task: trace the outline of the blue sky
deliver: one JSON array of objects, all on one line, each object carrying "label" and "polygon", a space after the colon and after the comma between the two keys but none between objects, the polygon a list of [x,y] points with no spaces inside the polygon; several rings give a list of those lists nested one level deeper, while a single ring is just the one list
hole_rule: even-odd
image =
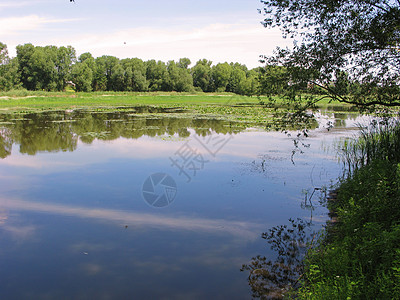
[{"label": "blue sky", "polygon": [[165,1],[157,0],[77,0],[71,4],[69,0],[0,0],[0,41],[7,44],[11,56],[15,56],[15,47],[20,44],[31,43],[38,46],[51,45],[63,46],[70,45],[76,49],[78,55],[88,51],[96,57],[103,55],[113,55],[120,58],[138,57],[144,60],[154,59],[163,61],[176,60],[182,57],[189,57],[193,64],[199,59],[205,58],[215,62],[237,62],[245,64],[251,68],[260,65],[257,58],[262,54],[271,54],[275,47],[290,45],[290,41],[282,39],[279,30],[263,28],[260,22],[263,18],[256,10],[262,7],[259,0],[176,0]]}]

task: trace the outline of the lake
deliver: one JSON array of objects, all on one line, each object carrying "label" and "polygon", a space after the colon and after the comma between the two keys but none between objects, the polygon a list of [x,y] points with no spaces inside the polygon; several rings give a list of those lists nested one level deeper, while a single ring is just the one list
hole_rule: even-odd
[{"label": "lake", "polygon": [[[261,235],[273,226],[287,223],[289,218],[301,218],[311,221],[316,231],[327,221],[327,210],[319,204],[317,191],[312,198],[313,209],[303,204],[316,188],[329,187],[341,175],[341,166],[334,151],[338,140],[355,135],[360,117],[342,112],[325,112],[318,115],[318,125],[303,142],[308,146],[295,149],[292,138],[280,132],[266,132],[259,128],[247,128],[242,124],[213,119],[191,118],[174,111],[136,108],[129,112],[69,111],[0,115],[0,299],[248,299],[252,296],[246,274],[239,269],[256,255],[275,256]],[[329,120],[336,125],[328,131],[325,125]]]}]

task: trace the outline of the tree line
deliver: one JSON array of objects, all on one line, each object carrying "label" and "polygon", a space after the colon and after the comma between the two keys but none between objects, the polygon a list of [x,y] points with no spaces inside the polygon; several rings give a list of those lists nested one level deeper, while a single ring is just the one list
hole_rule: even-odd
[{"label": "tree line", "polygon": [[65,47],[49,46],[35,46],[31,44],[20,45],[16,47],[17,56],[10,59],[6,44],[0,43],[0,91],[6,91],[11,89],[22,88],[29,90],[62,91],[70,84],[77,92],[104,91],[134,91],[138,92],[155,91],[197,92],[230,92],[243,95],[254,95],[258,93],[260,86],[260,77],[265,68],[248,69],[245,65],[237,63],[219,63],[215,65],[207,59],[198,60],[192,68],[190,59],[182,58],[177,61],[170,60],[166,63],[159,60],[152,60],[144,61],[138,58],[132,58],[120,59],[116,57],[106,55],[96,58],[90,53],[84,53],[77,57],[75,49],[70,46]]}]

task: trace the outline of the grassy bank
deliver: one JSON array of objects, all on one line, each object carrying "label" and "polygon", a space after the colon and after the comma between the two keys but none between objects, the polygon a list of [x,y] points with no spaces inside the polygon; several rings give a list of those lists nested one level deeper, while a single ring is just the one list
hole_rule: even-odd
[{"label": "grassy bank", "polygon": [[148,105],[175,105],[205,104],[222,105],[227,104],[234,105],[240,103],[258,104],[258,99],[255,97],[249,97],[226,93],[221,94],[205,93],[192,94],[184,93],[164,93],[160,92],[154,93],[145,93],[103,92],[82,93],[68,92],[36,92],[21,90],[23,91],[16,91],[4,92],[0,93],[0,108],[15,109],[23,108],[28,109],[76,108],[89,107],[106,107],[125,106]]},{"label": "grassy bank", "polygon": [[[242,96],[230,93],[187,93],[165,92],[149,92],[145,93],[127,92],[103,92],[77,93],[73,91],[59,92],[29,91],[25,90],[14,90],[6,92],[0,92],[0,109],[7,110],[29,109],[33,110],[78,108],[87,107],[108,107],[123,106],[146,105],[170,105],[174,106],[181,105],[236,105],[240,104],[257,105],[262,101],[266,101],[267,97],[254,97]],[[345,106],[340,103],[330,103],[326,100],[319,103],[322,107],[333,106]],[[279,103],[282,99],[278,96],[274,98]]]},{"label": "grassy bank", "polygon": [[299,291],[298,298],[303,299],[400,299],[400,160],[399,156],[400,138],[400,127],[398,123],[385,126],[379,126],[368,132],[364,132],[358,140],[346,144],[344,150],[348,174],[340,183],[336,200],[329,203],[329,209],[338,215],[338,222],[326,230],[324,238],[320,242],[319,246],[311,248],[305,261],[305,273],[302,279],[303,283]]}]

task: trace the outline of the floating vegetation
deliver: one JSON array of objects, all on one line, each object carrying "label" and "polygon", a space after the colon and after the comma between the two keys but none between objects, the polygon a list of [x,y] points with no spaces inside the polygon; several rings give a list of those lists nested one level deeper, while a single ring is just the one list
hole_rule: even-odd
[{"label": "floating vegetation", "polygon": [[155,138],[158,138],[165,141],[175,141],[173,142],[184,141],[188,139],[188,138],[177,136],[175,135],[171,136],[173,135],[170,135],[166,136],[159,136]]},{"label": "floating vegetation", "polygon": [[104,131],[100,132],[88,132],[81,134],[81,137],[87,137],[100,139],[104,139],[108,137],[111,133],[110,131]]},{"label": "floating vegetation", "polygon": [[53,120],[50,122],[57,123],[69,123],[76,122],[76,120],[70,119],[66,120]]}]

